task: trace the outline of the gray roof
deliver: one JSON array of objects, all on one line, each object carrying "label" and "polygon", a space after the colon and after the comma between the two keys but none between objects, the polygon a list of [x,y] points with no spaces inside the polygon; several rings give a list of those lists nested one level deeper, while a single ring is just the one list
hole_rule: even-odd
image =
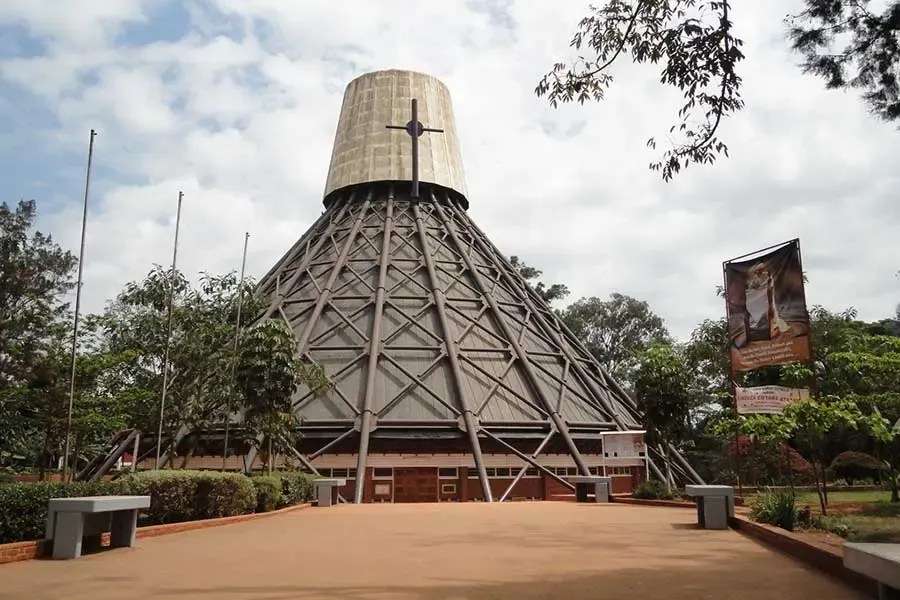
[{"label": "gray roof", "polygon": [[[566,422],[604,429],[633,429],[641,426],[632,402],[475,225],[459,202],[441,188],[431,187],[419,203],[408,200],[408,184],[389,185],[364,184],[337,197],[323,215],[260,283],[260,289],[270,304],[269,317],[284,319],[293,331],[302,357],[323,366],[333,386],[320,398],[301,387],[294,400],[301,420],[354,423],[366,408],[372,410],[376,424],[397,421],[454,421],[469,409],[481,423],[546,423],[554,411]],[[379,340],[372,340],[377,312],[381,312]],[[372,388],[368,408],[365,401],[370,380]],[[373,378],[368,378],[369,363],[377,370]],[[389,220],[391,237],[384,248]],[[385,289],[379,308],[378,289]]]}]

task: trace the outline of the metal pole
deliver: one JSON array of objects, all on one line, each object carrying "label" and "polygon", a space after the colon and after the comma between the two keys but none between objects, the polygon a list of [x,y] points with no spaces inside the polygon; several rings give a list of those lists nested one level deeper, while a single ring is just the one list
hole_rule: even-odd
[{"label": "metal pole", "polygon": [[133,456],[131,468],[132,473],[136,471],[139,451],[140,445],[140,432],[136,432],[133,449]]},{"label": "metal pole", "polygon": [[417,107],[417,99],[413,98],[411,101],[411,131],[410,131],[412,147],[411,157],[412,163],[412,193],[411,195],[413,199],[419,199],[418,153],[418,138],[420,134],[418,129],[419,125]]},{"label": "metal pole", "polygon": [[97,133],[94,129],[90,129],[89,149],[83,206],[83,213],[79,256],[78,263],[78,272],[71,356],[70,384],[64,450],[62,479],[66,482],[68,474],[68,464],[73,413],[75,386],[76,356],[79,325],[81,292],[82,287],[84,256],[89,190],[94,140]]},{"label": "metal pole", "polygon": [[173,252],[173,257],[170,278],[170,286],[167,310],[167,327],[163,369],[163,382],[160,405],[155,468],[160,469],[160,461],[165,404],[168,385],[168,373],[172,326],[173,301],[177,259],[177,253],[183,192],[179,190],[176,218],[176,225]]},{"label": "metal pole", "polygon": [[374,417],[372,409],[375,393],[377,368],[383,345],[382,326],[388,271],[391,259],[390,255],[393,230],[393,213],[394,191],[391,185],[385,207],[385,225],[379,262],[379,272],[376,293],[375,312],[370,335],[368,351],[366,385],[360,421],[360,435],[354,496],[354,503],[362,503],[364,497],[365,481],[370,433]]},{"label": "metal pole", "polygon": [[[237,311],[233,349],[234,354],[231,367],[231,380],[234,381],[241,324],[242,298],[242,292],[245,273],[246,258],[249,236],[249,232],[245,232],[240,276],[238,288]],[[231,396],[229,395],[226,409],[225,422],[225,429],[222,470],[226,470],[226,464],[228,452],[230,419],[231,409]]]}]

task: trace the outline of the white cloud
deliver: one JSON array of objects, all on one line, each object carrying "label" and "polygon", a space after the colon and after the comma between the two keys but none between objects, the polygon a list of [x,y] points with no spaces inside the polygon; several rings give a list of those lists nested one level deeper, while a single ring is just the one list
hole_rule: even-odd
[{"label": "white cloud", "polygon": [[[572,29],[587,7],[581,2],[418,3],[414,12],[406,2],[303,2],[217,0],[187,3],[192,25],[180,40],[118,45],[127,24],[150,22],[149,5],[136,2],[43,4],[4,2],[0,19],[28,29],[46,48],[40,57],[0,59],[0,80],[35,95],[58,119],[39,138],[67,153],[66,169],[82,169],[86,128],[98,128],[97,175],[89,232],[85,294],[89,310],[98,310],[125,282],[170,259],[177,189],[186,193],[180,263],[187,272],[230,270],[238,264],[243,231],[251,230],[250,272],[262,275],[317,216],[344,84],[363,71],[390,67],[420,69],[442,78],[451,89],[461,136],[473,217],[502,250],[543,268],[548,280],[567,282],[576,297],[622,291],[648,300],[678,335],[685,336],[700,319],[722,315],[722,307],[712,288],[721,281],[721,260],[789,237],[802,237],[810,303],[858,307],[865,318],[886,317],[900,298],[896,235],[900,222],[896,199],[900,185],[895,165],[900,146],[895,128],[870,118],[856,94],[825,91],[821,82],[801,74],[783,36],[782,16],[791,8],[776,0],[735,7],[734,20],[746,41],[743,71],[747,109],[722,126],[733,156],[712,168],[692,168],[667,185],[646,168],[655,155],[645,147],[646,139],[667,129],[680,95],[659,88],[655,68],[623,65],[605,102],[553,110],[532,94],[537,79],[556,59],[566,56]],[[55,191],[69,199],[42,221],[66,246],[77,248],[80,194],[75,190]]]}]

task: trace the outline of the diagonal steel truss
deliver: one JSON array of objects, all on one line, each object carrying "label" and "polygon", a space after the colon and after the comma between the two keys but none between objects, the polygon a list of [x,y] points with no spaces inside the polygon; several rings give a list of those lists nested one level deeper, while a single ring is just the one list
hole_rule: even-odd
[{"label": "diagonal steel truss", "polygon": [[[640,416],[632,400],[587,351],[468,216],[460,201],[438,186],[427,187],[420,200],[411,199],[406,185],[363,184],[331,197],[327,210],[260,282],[259,290],[269,302],[262,318],[281,318],[294,332],[299,357],[323,366],[331,388],[319,397],[306,388],[298,390],[293,402],[304,432],[328,432],[323,446],[306,456],[294,451],[298,459],[314,471],[310,461],[356,436],[358,440],[357,480],[354,501],[361,502],[371,436],[381,428],[456,429],[468,440],[485,499],[493,499],[482,456],[482,443],[487,440],[558,480],[536,460],[553,436],[561,439],[582,474],[590,474],[575,437],[640,428]],[[542,432],[542,443],[530,455],[509,443],[508,431]],[[677,470],[696,475],[679,455]]]}]

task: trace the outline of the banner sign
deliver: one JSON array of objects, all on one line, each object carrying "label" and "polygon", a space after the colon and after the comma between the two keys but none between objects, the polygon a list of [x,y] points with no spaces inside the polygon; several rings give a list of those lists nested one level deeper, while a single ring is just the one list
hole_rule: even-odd
[{"label": "banner sign", "polygon": [[809,399],[809,390],[783,387],[779,386],[762,386],[750,388],[735,387],[737,413],[742,414],[762,413],[767,414],[781,414],[786,406],[791,403]]},{"label": "banner sign", "polygon": [[732,367],[734,371],[747,371],[766,366],[810,361],[809,320],[806,304],[798,240],[794,240],[766,254],[745,261],[729,261],[724,264],[725,276],[725,291]]}]

